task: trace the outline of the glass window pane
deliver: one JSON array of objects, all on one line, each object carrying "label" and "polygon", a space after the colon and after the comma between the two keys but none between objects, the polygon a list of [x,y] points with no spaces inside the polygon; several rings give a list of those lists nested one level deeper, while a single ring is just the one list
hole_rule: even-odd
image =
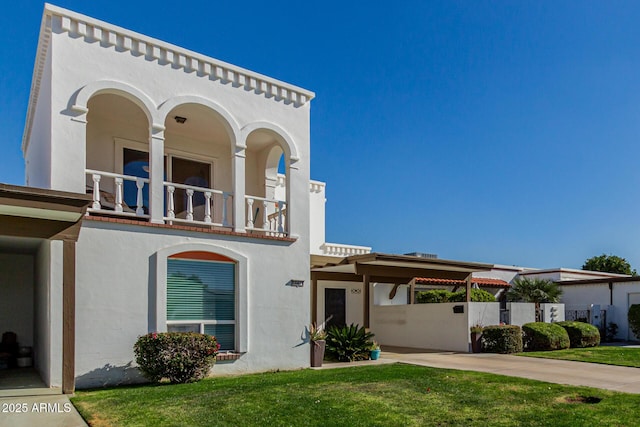
[{"label": "glass window pane", "polygon": [[231,351],[235,349],[235,325],[231,324],[225,324],[223,325],[205,325],[204,329],[205,333],[211,335],[215,336],[217,340],[220,345],[220,350],[224,351],[228,350]]}]

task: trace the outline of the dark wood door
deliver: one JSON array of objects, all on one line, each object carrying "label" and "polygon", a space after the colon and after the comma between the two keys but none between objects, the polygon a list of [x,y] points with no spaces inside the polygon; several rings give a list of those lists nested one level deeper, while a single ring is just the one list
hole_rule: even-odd
[{"label": "dark wood door", "polygon": [[325,288],[325,319],[329,319],[327,322],[326,327],[333,326],[346,326],[346,289]]}]

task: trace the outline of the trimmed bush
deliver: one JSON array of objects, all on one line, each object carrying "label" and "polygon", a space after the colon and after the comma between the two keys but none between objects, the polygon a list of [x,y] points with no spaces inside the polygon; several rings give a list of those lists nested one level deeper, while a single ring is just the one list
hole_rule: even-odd
[{"label": "trimmed bush", "polygon": [[634,304],[630,306],[628,313],[628,320],[629,326],[637,338],[640,338],[640,304]]},{"label": "trimmed bush", "polygon": [[599,345],[601,337],[598,328],[590,324],[576,321],[564,321],[555,323],[563,328],[567,331],[570,341],[570,347],[575,348],[594,347]]},{"label": "trimmed bush", "polygon": [[136,361],[144,377],[153,382],[159,382],[166,377],[171,383],[183,383],[197,381],[205,377],[213,364],[220,346],[215,337],[198,333],[176,332],[169,332],[165,333],[152,333],[139,337],[134,346]]},{"label": "trimmed bush", "polygon": [[[495,302],[496,300],[494,296],[490,293],[481,289],[476,289],[474,287],[471,291],[471,302]],[[462,290],[451,294],[453,295],[449,298],[449,302],[466,302],[466,290]]]},{"label": "trimmed bush", "polygon": [[442,303],[449,302],[449,300],[453,294],[452,292],[445,290],[432,290],[428,291],[421,291],[416,294],[416,303]]},{"label": "trimmed bush", "polygon": [[516,325],[496,325],[494,326],[487,326],[483,328],[482,335],[482,339],[483,351],[491,353],[518,353],[523,351],[523,346],[522,331],[520,327]]},{"label": "trimmed bush", "polygon": [[332,326],[328,328],[326,342],[326,353],[329,358],[342,362],[349,362],[369,359],[370,351],[373,343],[372,339],[374,334],[365,330],[365,328],[355,324],[342,327]]},{"label": "trimmed bush", "polygon": [[570,342],[568,333],[564,328],[554,323],[533,322],[522,325],[523,337],[525,351],[543,351],[565,349],[570,348]]},{"label": "trimmed bush", "polygon": [[[462,290],[454,293],[446,290],[434,290],[418,292],[416,296],[416,303],[434,303],[457,302],[466,302],[466,290]],[[496,302],[495,297],[490,293],[481,289],[475,289],[471,289],[471,302]]]}]

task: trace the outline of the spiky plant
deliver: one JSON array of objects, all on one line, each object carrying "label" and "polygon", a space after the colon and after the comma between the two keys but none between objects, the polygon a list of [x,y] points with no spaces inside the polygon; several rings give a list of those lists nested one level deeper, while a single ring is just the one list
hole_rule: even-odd
[{"label": "spiky plant", "polygon": [[373,333],[369,332],[363,327],[352,323],[351,325],[342,327],[334,326],[330,327],[327,332],[326,345],[327,355],[335,360],[343,362],[349,362],[368,359],[372,343]]},{"label": "spiky plant", "polygon": [[530,302],[538,304],[543,303],[558,303],[562,294],[562,291],[557,284],[549,280],[522,278],[518,278],[513,283],[511,288],[507,294],[508,301]]}]

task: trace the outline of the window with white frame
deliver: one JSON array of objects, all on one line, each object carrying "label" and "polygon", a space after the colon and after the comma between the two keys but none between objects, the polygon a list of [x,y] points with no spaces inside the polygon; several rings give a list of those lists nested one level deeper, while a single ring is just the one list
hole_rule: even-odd
[{"label": "window with white frame", "polygon": [[221,255],[205,252],[185,252],[170,256],[167,260],[167,300],[166,315],[168,331],[190,331],[203,333],[216,336],[222,350],[235,350],[236,308],[236,264],[233,260]]}]

